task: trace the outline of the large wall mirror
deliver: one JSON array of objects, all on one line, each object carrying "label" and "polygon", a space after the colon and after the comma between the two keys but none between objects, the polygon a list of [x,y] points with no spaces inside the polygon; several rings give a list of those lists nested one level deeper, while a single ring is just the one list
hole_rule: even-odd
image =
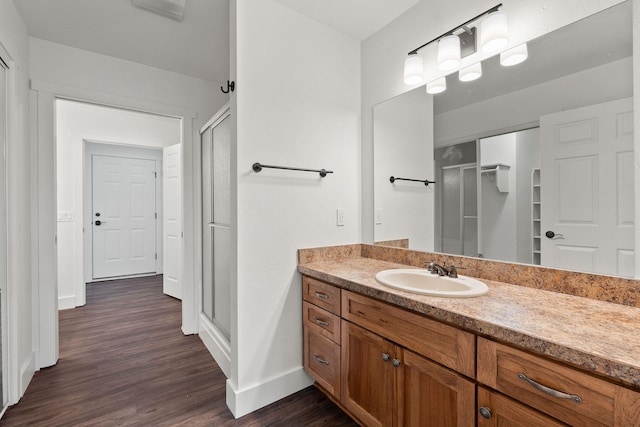
[{"label": "large wall mirror", "polygon": [[[511,67],[501,67],[498,56],[482,61],[483,76],[474,82],[459,82],[456,73],[447,76],[447,91],[433,96],[428,94],[423,86],[376,105],[374,109],[374,164],[375,242],[421,250],[463,255],[626,277],[634,277],[634,204],[632,34],[632,6],[629,0],[528,42],[529,57],[525,62]],[[390,182],[390,176],[437,181],[433,184],[402,180]]]}]

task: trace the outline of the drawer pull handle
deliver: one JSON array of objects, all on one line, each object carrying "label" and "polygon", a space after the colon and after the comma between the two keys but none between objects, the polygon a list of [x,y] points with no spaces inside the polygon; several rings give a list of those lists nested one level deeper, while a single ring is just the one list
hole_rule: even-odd
[{"label": "drawer pull handle", "polygon": [[314,290],[314,294],[317,298],[321,299],[325,299],[325,300],[329,299],[329,296],[327,294],[315,291]]},{"label": "drawer pull handle", "polygon": [[320,318],[314,317],[313,319],[316,324],[327,327],[329,326],[329,322],[324,321],[319,319]]},{"label": "drawer pull handle", "polygon": [[314,357],[317,362],[325,365],[329,365],[329,363],[328,361],[321,358],[318,354],[314,354]]},{"label": "drawer pull handle", "polygon": [[538,390],[555,397],[560,398],[573,400],[577,403],[581,403],[582,401],[581,397],[577,395],[565,393],[548,387],[541,384],[529,378],[525,375],[519,372],[518,377],[531,385]]}]

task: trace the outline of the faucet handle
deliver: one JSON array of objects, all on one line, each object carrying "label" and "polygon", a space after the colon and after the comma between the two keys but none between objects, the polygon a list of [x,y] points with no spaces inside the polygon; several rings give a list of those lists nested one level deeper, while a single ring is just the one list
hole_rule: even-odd
[{"label": "faucet handle", "polygon": [[464,271],[465,267],[452,265],[448,268],[447,276],[452,278],[456,278],[458,277],[457,270],[462,269],[463,269]]}]

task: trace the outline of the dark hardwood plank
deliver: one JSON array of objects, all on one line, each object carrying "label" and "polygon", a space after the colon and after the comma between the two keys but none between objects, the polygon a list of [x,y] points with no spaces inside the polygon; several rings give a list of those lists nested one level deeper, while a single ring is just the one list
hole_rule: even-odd
[{"label": "dark hardwood plank", "polygon": [[184,336],[181,332],[181,303],[162,294],[161,276],[125,279],[87,285],[87,306],[60,312],[60,359],[57,365],[37,372],[20,402],[9,408],[0,422],[1,426],[234,426],[356,426],[354,422],[318,390],[311,387],[239,419],[234,419],[225,402],[225,377],[197,336]]}]

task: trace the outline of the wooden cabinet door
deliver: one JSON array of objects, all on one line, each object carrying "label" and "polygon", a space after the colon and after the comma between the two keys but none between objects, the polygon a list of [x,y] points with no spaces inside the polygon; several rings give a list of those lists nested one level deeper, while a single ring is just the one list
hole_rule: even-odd
[{"label": "wooden cabinet door", "polygon": [[479,386],[478,391],[478,427],[557,427],[566,425],[535,410],[498,393],[497,393]]},{"label": "wooden cabinet door", "polygon": [[396,349],[393,344],[381,337],[349,322],[342,320],[342,382],[342,405],[365,425],[370,427],[385,426],[392,426],[394,405],[394,367],[392,363]]},{"label": "wooden cabinet door", "polygon": [[395,425],[409,427],[471,427],[475,425],[475,384],[471,381],[456,373],[407,350],[402,351],[402,363],[396,373],[397,377],[398,403],[397,420]]}]

